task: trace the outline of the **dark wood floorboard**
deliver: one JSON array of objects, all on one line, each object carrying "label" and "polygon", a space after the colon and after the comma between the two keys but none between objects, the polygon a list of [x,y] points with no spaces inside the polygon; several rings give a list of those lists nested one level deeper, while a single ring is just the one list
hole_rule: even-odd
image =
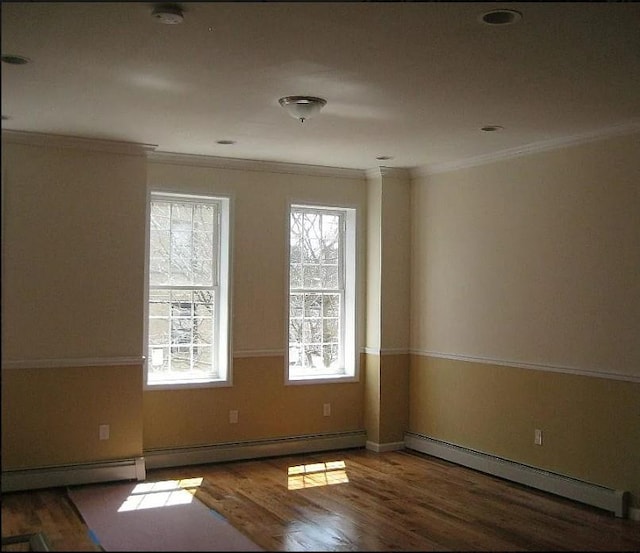
[{"label": "dark wood floorboard", "polygon": [[[185,467],[149,470],[147,481],[201,477],[203,481],[196,491],[196,497],[221,514],[233,525],[268,551],[640,551],[640,522],[615,518],[611,513],[500,479],[409,450],[375,453],[362,449],[347,450]],[[2,494],[2,536],[44,532],[53,551],[100,551],[99,547],[90,539],[88,530],[63,488]],[[290,474],[296,467],[307,467],[307,474]]]}]

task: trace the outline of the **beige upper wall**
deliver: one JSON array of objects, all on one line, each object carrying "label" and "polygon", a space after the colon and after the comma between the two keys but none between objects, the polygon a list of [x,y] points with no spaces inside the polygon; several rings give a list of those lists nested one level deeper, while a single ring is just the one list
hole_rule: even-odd
[{"label": "beige upper wall", "polygon": [[369,172],[367,179],[367,253],[366,257],[367,267],[366,290],[366,348],[378,351],[381,347],[381,306],[382,282],[382,245],[381,241],[382,231],[381,225],[382,211],[382,176],[379,170]]},{"label": "beige upper wall", "polygon": [[287,211],[289,201],[333,206],[339,205],[359,208],[357,218],[359,263],[358,334],[360,347],[364,344],[364,267],[365,251],[364,230],[366,226],[366,184],[364,179],[335,176],[306,175],[193,166],[151,161],[148,168],[148,184],[151,189],[206,194],[226,194],[232,197],[232,226],[233,348],[235,352],[251,352],[282,353],[285,347],[286,283],[285,262],[288,218]]},{"label": "beige upper wall", "polygon": [[140,317],[143,307],[145,196],[146,162],[144,152],[132,155],[82,148],[78,149],[45,144],[31,145],[10,142],[3,137],[2,159],[3,171],[3,244],[2,361],[115,358],[120,357],[142,357],[142,327]]},{"label": "beige upper wall", "polygon": [[640,376],[640,268],[640,133],[595,142],[421,178],[414,183],[412,205],[412,229],[413,249],[411,346],[413,350],[570,368],[605,373]]},{"label": "beige upper wall", "polygon": [[383,173],[381,226],[382,230],[382,251],[381,268],[382,280],[381,293],[382,301],[381,324],[382,328],[381,349],[385,351],[407,352],[409,347],[410,323],[410,278],[411,250],[410,213],[411,183],[407,172],[385,168]]},{"label": "beige upper wall", "polygon": [[367,238],[367,316],[366,347],[372,350],[408,352],[409,346],[410,259],[411,255],[410,232],[410,209],[411,185],[409,174],[406,170],[381,167],[367,172],[368,203]]}]

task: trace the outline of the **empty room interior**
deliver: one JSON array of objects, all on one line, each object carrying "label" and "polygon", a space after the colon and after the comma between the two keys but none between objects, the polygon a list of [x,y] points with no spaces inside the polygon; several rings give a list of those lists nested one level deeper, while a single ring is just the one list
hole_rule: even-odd
[{"label": "empty room interior", "polygon": [[[43,528],[20,526],[28,515],[4,506],[52,490],[134,482],[199,466],[211,471],[289,460],[340,460],[343,479],[330,486],[282,490],[283,500],[361,494],[408,540],[389,545],[390,538],[355,516],[349,540],[326,549],[425,549],[416,529],[438,501],[436,483],[421,500],[407,489],[405,507],[388,511],[377,481],[398,462],[412,467],[396,489],[447,468],[472,489],[480,477],[511,490],[579,509],[604,538],[599,548],[640,548],[640,6],[632,2],[187,2],[179,5],[132,2],[2,2],[2,535],[36,533]],[[496,514],[486,541],[429,537],[431,549],[544,549],[544,542],[529,543]],[[279,542],[245,514],[243,531],[265,550],[318,549],[323,542]],[[437,514],[446,525],[456,518],[451,498],[441,497],[449,510]],[[230,507],[220,513],[240,528],[243,518]],[[587,541],[565,542],[567,549],[590,548]],[[502,491],[485,498],[499,503]]]}]

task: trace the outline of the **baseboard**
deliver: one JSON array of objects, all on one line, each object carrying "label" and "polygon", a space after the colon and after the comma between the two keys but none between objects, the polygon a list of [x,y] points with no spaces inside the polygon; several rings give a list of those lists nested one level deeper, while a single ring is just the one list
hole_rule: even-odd
[{"label": "baseboard", "polygon": [[2,471],[1,482],[2,493],[7,492],[43,488],[122,480],[144,480],[146,476],[145,460],[143,457],[110,461],[47,467],[19,470],[10,470]]},{"label": "baseboard", "polygon": [[405,442],[390,442],[382,444],[370,441],[366,441],[366,449],[379,453],[383,452],[400,450],[405,448]]},{"label": "baseboard", "polygon": [[332,450],[364,447],[366,442],[366,431],[349,432],[300,436],[262,440],[227,443],[194,447],[157,449],[144,450],[147,469],[202,464],[304,453],[309,453]]},{"label": "baseboard", "polygon": [[628,502],[629,492],[609,488],[533,467],[452,444],[414,433],[405,433],[405,447],[431,455],[480,471],[590,505],[614,512],[617,517],[623,518],[628,516]]}]

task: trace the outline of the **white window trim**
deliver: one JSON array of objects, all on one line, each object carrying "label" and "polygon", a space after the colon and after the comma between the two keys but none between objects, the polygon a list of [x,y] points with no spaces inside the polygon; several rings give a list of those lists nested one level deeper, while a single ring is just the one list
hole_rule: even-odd
[{"label": "white window trim", "polygon": [[[231,281],[231,270],[232,266],[231,257],[231,214],[232,202],[230,196],[218,194],[207,195],[184,192],[173,192],[156,189],[148,189],[146,202],[144,294],[143,363],[143,391],[198,388],[229,387],[233,385],[233,364],[231,327],[231,302],[232,298]],[[225,377],[220,379],[212,381],[172,382],[149,384],[147,377],[149,357],[148,331],[149,319],[149,268],[150,212],[152,198],[157,198],[213,201],[220,202],[219,216],[220,220],[219,257],[217,269],[218,279],[218,299],[216,307],[218,311],[218,322],[220,326],[217,337],[224,336],[225,338],[218,341],[216,351],[220,375]]]},{"label": "white window trim", "polygon": [[[284,379],[285,385],[300,385],[357,382],[359,378],[359,353],[357,328],[358,298],[358,283],[357,278],[358,264],[358,231],[357,226],[358,207],[353,205],[318,203],[288,199],[286,212],[287,222],[285,226],[285,316]],[[289,302],[290,282],[290,253],[291,211],[292,207],[296,207],[344,211],[345,221],[344,252],[345,273],[344,278],[344,292],[345,304],[343,344],[344,374],[332,374],[325,376],[305,376],[291,377],[289,365],[289,324],[290,306]]]}]

